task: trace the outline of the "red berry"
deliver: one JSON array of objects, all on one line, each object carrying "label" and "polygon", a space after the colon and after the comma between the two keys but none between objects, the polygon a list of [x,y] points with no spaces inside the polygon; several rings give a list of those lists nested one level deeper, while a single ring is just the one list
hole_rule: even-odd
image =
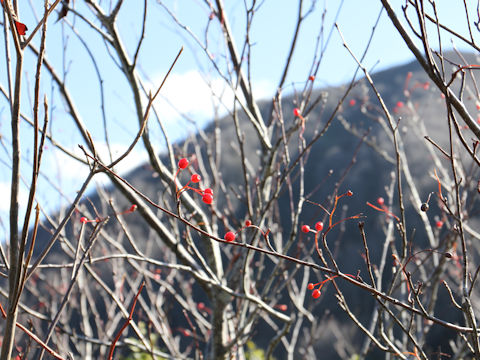
[{"label": "red berry", "polygon": [[401,101],[398,101],[396,105],[397,108],[402,108],[404,105],[405,104]]},{"label": "red berry", "polygon": [[301,116],[301,113],[299,108],[294,108],[293,111],[294,116],[297,117]]},{"label": "red berry", "polygon": [[353,192],[350,190],[347,191],[347,196],[353,196]]},{"label": "red berry", "polygon": [[88,219],[85,217],[81,217],[80,220],[81,223],[84,224],[88,222]]},{"label": "red berry", "polygon": [[323,222],[320,221],[315,224],[315,229],[318,231],[322,231],[324,226]]},{"label": "red berry", "polygon": [[430,86],[430,84],[428,81],[423,84],[423,88],[424,90],[428,90]]},{"label": "red berry", "polygon": [[309,78],[309,80],[313,82],[315,80],[315,76],[314,75],[310,75]]},{"label": "red berry", "polygon": [[209,194],[213,196],[213,190],[210,188],[206,188],[204,191],[205,194]]},{"label": "red berry", "polygon": [[211,194],[207,193],[202,196],[202,201],[207,204],[211,204],[213,201],[213,196]]},{"label": "red berry", "polygon": [[191,336],[191,332],[187,329],[180,329],[180,332],[182,332],[184,336],[189,337]]},{"label": "red berry", "polygon": [[320,297],[321,293],[320,290],[316,289],[312,292],[312,297],[316,299]]},{"label": "red berry", "polygon": [[377,197],[377,203],[380,205],[384,205],[384,199],[383,197],[379,197],[378,199]]},{"label": "red berry", "polygon": [[303,225],[301,229],[302,231],[302,232],[306,233],[310,232],[310,227],[307,225]]},{"label": "red berry", "polygon": [[234,241],[236,237],[235,233],[234,233],[230,231],[225,234],[224,239],[229,242],[233,242]]},{"label": "red berry", "polygon": [[439,229],[443,227],[443,221],[439,220],[437,221],[436,222],[436,227]]},{"label": "red berry", "polygon": [[309,283],[307,286],[308,291],[309,290],[313,290],[314,288],[314,284],[313,283]]},{"label": "red berry", "polygon": [[349,105],[352,107],[356,105],[356,100],[355,99],[351,99],[349,102]]},{"label": "red berry", "polygon": [[181,158],[183,159],[180,159],[178,163],[178,167],[181,169],[185,169],[189,164],[189,161],[185,158]]},{"label": "red berry", "polygon": [[197,306],[198,310],[199,310],[201,311],[205,309],[205,304],[202,302],[200,302],[200,304],[199,302]]},{"label": "red berry", "polygon": [[288,309],[287,305],[283,304],[280,304],[275,307],[277,308],[281,311],[286,311]]},{"label": "red berry", "polygon": [[131,206],[129,210],[127,211],[132,212],[136,211],[137,207],[137,206],[138,205],[135,204],[131,205]]},{"label": "red berry", "polygon": [[250,220],[246,220],[245,223],[245,227],[248,227],[252,225],[252,222]]},{"label": "red berry", "polygon": [[200,182],[201,178],[201,176],[197,174],[193,174],[191,177],[191,182],[196,183]]}]

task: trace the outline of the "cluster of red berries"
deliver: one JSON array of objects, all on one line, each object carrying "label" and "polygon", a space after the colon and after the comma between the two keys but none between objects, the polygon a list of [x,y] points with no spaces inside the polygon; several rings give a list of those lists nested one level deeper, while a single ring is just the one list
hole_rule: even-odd
[{"label": "cluster of red berries", "polygon": [[[316,231],[319,232],[323,230],[324,226],[323,222],[320,221],[316,223],[315,226],[314,225]],[[303,233],[307,233],[311,231],[312,231],[309,225],[303,225],[301,229]]]},{"label": "cluster of red berries", "polygon": [[[237,235],[238,234],[232,231],[228,231],[224,236],[224,240],[228,241],[226,242],[231,242],[235,241]],[[245,228],[252,226],[252,222],[250,220],[246,220],[244,224],[244,226],[240,231]]]},{"label": "cluster of red berries", "polygon": [[[319,204],[315,204],[319,206],[329,214],[329,222],[327,230],[326,229],[327,232],[337,224],[332,225],[332,221],[333,213],[334,213],[337,206],[337,201],[341,198],[345,196],[349,197],[353,196],[353,192],[349,189],[348,191],[342,194],[335,197],[335,200],[333,210],[329,212],[322,206]],[[300,230],[304,233],[313,232],[317,233],[322,231],[324,228],[324,224],[320,221],[315,224],[315,230],[312,230],[309,225],[303,225]],[[355,215],[355,216],[349,218],[347,219],[357,218],[361,215]]]},{"label": "cluster of red berries", "polygon": [[[321,282],[315,284],[311,283],[310,282],[307,286],[307,289],[312,291],[312,297],[315,299],[319,298],[321,294],[321,290],[324,285],[329,281],[330,281],[339,275],[335,275],[330,277],[329,277]],[[315,287],[319,286],[318,287],[318,288]]]},{"label": "cluster of red berries", "polygon": [[[386,212],[389,213],[386,206],[385,205],[385,201],[383,197],[378,197],[376,201],[379,206]],[[437,229],[441,229],[443,227],[444,223],[442,220],[437,220],[435,223],[435,225]],[[423,203],[421,206],[421,210],[424,212],[428,211],[429,207],[428,203]]]},{"label": "cluster of red berries", "polygon": [[[324,285],[329,281],[330,281],[339,276],[340,275],[333,275],[318,283],[314,284],[315,283],[310,283],[307,285],[307,289],[312,291],[312,297],[315,299],[319,298],[321,294],[321,290]],[[350,274],[344,274],[354,279],[356,279],[356,277]]]},{"label": "cluster of red berries", "polygon": [[[213,190],[210,188],[203,189],[199,188],[194,188],[188,185],[191,183],[198,184],[201,180],[201,176],[196,173],[192,174],[188,183],[183,187],[179,190],[176,191],[177,199],[178,199],[181,193],[186,190],[189,189],[202,196],[202,201],[206,204],[212,204],[213,200]],[[181,158],[178,163],[178,168],[176,173],[174,177],[174,182],[177,177],[180,171],[185,169],[190,165],[189,161],[185,158]]]}]

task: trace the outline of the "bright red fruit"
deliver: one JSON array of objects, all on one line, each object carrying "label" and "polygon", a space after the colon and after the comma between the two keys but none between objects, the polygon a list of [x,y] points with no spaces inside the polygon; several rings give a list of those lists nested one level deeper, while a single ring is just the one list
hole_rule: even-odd
[{"label": "bright red fruit", "polygon": [[189,161],[185,158],[181,158],[183,159],[180,159],[178,163],[178,167],[181,169],[185,169],[189,164]]},{"label": "bright red fruit", "polygon": [[210,188],[206,188],[204,191],[205,194],[209,194],[213,196],[213,190]]},{"label": "bright red fruit", "polygon": [[443,221],[439,220],[436,222],[436,227],[439,229],[443,227]]},{"label": "bright red fruit", "polygon": [[309,283],[307,286],[308,291],[309,290],[313,290],[314,288],[314,284],[313,283]]},{"label": "bright red fruit", "polygon": [[377,203],[380,205],[384,205],[384,199],[383,197],[379,197],[378,199],[377,197]]},{"label": "bright red fruit", "polygon": [[293,111],[294,116],[297,117],[301,116],[301,113],[299,108],[294,108]]},{"label": "bright red fruit", "polygon": [[201,178],[201,176],[197,174],[193,174],[191,177],[191,181],[194,183],[196,183],[200,182]]},{"label": "bright red fruit", "polygon": [[356,105],[356,100],[355,99],[351,99],[349,102],[349,105],[352,107]]},{"label": "bright red fruit", "polygon": [[81,217],[80,220],[81,223],[84,224],[88,222],[87,218],[85,217]]},{"label": "bright red fruit", "polygon": [[310,75],[309,78],[310,81],[314,81],[315,80],[315,76],[314,75]]},{"label": "bright red fruit", "polygon": [[234,233],[230,231],[225,234],[224,239],[229,242],[233,242],[234,241],[236,237],[235,233]]},{"label": "bright red fruit", "polygon": [[245,226],[248,227],[252,225],[251,221],[250,220],[246,220],[245,222]]},{"label": "bright red fruit", "polygon": [[207,193],[205,193],[202,197],[202,201],[207,204],[211,204],[213,201],[213,196],[211,194]]},{"label": "bright red fruit", "polygon": [[323,222],[320,221],[315,224],[315,229],[318,231],[322,231],[324,226]]},{"label": "bright red fruit", "polygon": [[302,232],[306,233],[310,232],[310,227],[307,225],[303,225],[301,229],[302,231]]},{"label": "bright red fruit", "polygon": [[129,212],[132,212],[136,211],[137,207],[137,206],[138,205],[135,204],[131,205],[131,206],[129,210]]},{"label": "bright red fruit", "polygon": [[353,192],[350,190],[347,191],[347,196],[353,196]]},{"label": "bright red fruit", "polygon": [[320,290],[316,289],[312,292],[312,297],[316,299],[320,297],[321,293]]}]

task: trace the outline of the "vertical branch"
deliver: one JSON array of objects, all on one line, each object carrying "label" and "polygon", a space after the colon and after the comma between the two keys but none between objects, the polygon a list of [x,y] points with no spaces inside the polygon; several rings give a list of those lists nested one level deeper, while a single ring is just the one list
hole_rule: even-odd
[{"label": "vertical branch", "polygon": [[[11,113],[13,112],[12,93],[13,90],[12,87],[11,61],[10,52],[10,45],[8,33],[8,27],[4,26],[4,37],[5,43],[4,41],[5,49],[5,62],[7,78],[8,86],[8,96],[10,109]],[[4,10],[3,12],[4,24],[6,24],[8,15]]]},{"label": "vertical branch", "polygon": [[462,308],[467,324],[472,327],[473,332],[470,336],[476,358],[480,358],[480,345],[478,337],[478,330],[474,310],[470,298],[468,285],[469,269],[469,252],[467,248],[464,231],[462,204],[459,185],[461,181],[458,177],[457,170],[458,172],[454,151],[452,122],[453,124],[453,110],[448,97],[446,99],[449,119],[448,123],[449,127],[449,141],[450,149],[449,158],[454,182],[455,196],[455,202],[457,218],[458,232],[460,239],[461,248],[463,260],[462,267],[462,287],[461,285],[463,299]]},{"label": "vertical branch", "polygon": [[11,117],[12,151],[11,197],[10,200],[10,249],[9,253],[10,257],[10,267],[8,275],[9,283],[9,292],[6,324],[4,330],[4,336],[1,349],[0,358],[5,359],[10,359],[12,351],[14,340],[15,327],[18,311],[16,304],[17,292],[17,280],[21,265],[19,258],[19,235],[18,231],[19,209],[19,202],[18,198],[19,194],[20,176],[20,154],[21,150],[20,143],[20,116],[21,86],[23,62],[23,52],[17,49],[16,67],[14,91],[13,103]]},{"label": "vertical branch", "polygon": [[[45,110],[43,131],[40,143],[38,138],[39,130],[38,120],[40,103],[40,84],[42,64],[45,50],[46,34],[46,21],[43,27],[40,48],[37,60],[35,80],[33,116],[34,126],[34,144],[32,166],[32,176],[28,200],[24,220],[19,249],[19,265],[22,265],[22,269],[18,272],[16,281],[18,285],[20,283],[20,279],[24,277],[23,271],[27,271],[23,266],[23,259],[26,245],[28,238],[28,232],[29,224],[37,187],[37,182],[40,166],[43,146],[46,135],[46,129],[48,121],[48,107],[45,99],[44,110]],[[20,286],[16,302],[18,303],[22,290]],[[47,10],[48,2],[45,0],[45,13]]]}]

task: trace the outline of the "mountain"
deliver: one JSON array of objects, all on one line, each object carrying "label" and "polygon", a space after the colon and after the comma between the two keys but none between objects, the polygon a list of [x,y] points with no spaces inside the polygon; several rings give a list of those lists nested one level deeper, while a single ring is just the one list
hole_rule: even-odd
[{"label": "mountain", "polygon": [[[374,270],[383,269],[381,283],[383,291],[388,291],[393,276],[400,273],[390,294],[407,303],[411,300],[402,273],[408,273],[416,287],[422,283],[424,293],[418,296],[428,305],[428,312],[442,319],[465,325],[461,312],[454,309],[439,277],[450,283],[454,294],[460,297],[458,264],[443,255],[452,248],[456,238],[453,219],[437,199],[439,176],[445,196],[452,198],[454,191],[449,161],[425,136],[449,152],[448,125],[443,98],[416,62],[375,73],[372,80],[393,117],[392,130],[378,101],[365,79],[358,80],[336,112],[337,105],[348,87],[308,90],[285,96],[272,113],[271,100],[258,104],[278,152],[271,158],[244,112],[215,121],[193,137],[173,146],[176,159],[187,157],[192,165],[177,175],[184,185],[189,171],[198,171],[203,178],[201,185],[212,187],[215,195],[213,207],[204,206],[198,195],[187,189],[192,201],[201,204],[197,209],[182,196],[181,206],[172,201],[172,182],[145,163],[124,178],[150,199],[220,237],[229,229],[238,230],[247,219],[264,230],[269,229],[272,246],[295,258],[322,264],[315,250],[313,233],[304,234],[299,229],[304,223],[312,226],[320,220],[327,227],[336,196],[352,190],[353,196],[340,197],[332,223],[342,221],[328,233],[327,242],[341,271],[369,283],[362,238],[357,223],[363,222]],[[278,309],[284,304],[295,325],[286,336],[293,345],[293,358],[353,358],[363,347],[370,349],[366,358],[379,356],[379,351],[353,324],[347,313],[336,303],[344,301],[341,296],[335,297],[335,286],[339,287],[351,313],[368,329],[374,313],[382,308],[374,297],[359,288],[338,279],[326,281],[320,299],[313,299],[308,291],[301,292],[298,287],[325,280],[324,273],[267,255],[248,253],[244,247],[210,246],[208,240],[154,207],[145,205],[158,218],[158,229],[145,220],[146,210],[123,214],[124,222],[119,222],[109,204],[110,199],[118,212],[131,207],[133,195],[127,200],[117,186],[100,190],[83,201],[46,261],[57,265],[43,268],[33,280],[43,285],[27,287],[23,301],[42,316],[34,321],[38,332],[46,331],[69,282],[70,266],[58,271],[59,264],[74,262],[78,238],[86,245],[94,224],[87,223],[83,231],[79,220],[82,215],[90,218],[112,216],[85,262],[89,265],[79,275],[78,282],[58,323],[55,345],[82,359],[87,348],[98,358],[104,354],[124,320],[120,305],[131,303],[142,278],[147,281],[147,290],[135,313],[144,329],[126,329],[118,348],[124,355],[129,353],[127,345],[138,343],[138,333],[151,340],[159,351],[183,358],[177,349],[208,349],[212,345],[207,335],[214,331],[216,287],[200,281],[197,276],[209,266],[200,262],[196,277],[185,261],[199,252],[208,259],[209,251],[220,251],[223,264],[224,284],[242,294],[242,274],[251,271],[250,292]],[[247,336],[238,341],[265,351],[283,326],[279,318],[271,318],[245,305],[246,298],[236,295],[226,300],[225,313],[233,318],[252,317]],[[476,190],[479,170],[455,140],[455,153],[469,228],[478,228]],[[457,336],[451,329],[427,323],[412,314],[418,336],[426,353],[452,353]],[[394,217],[400,217],[394,131],[399,151],[403,200],[405,204],[407,251],[411,256],[402,270],[390,257],[402,249],[402,236]],[[401,348],[401,340],[411,347],[391,318],[383,311],[380,316],[397,347]],[[465,76],[464,101],[471,113],[476,113],[475,85],[467,72]],[[267,248],[263,236],[251,229],[242,229],[237,240]],[[55,226],[54,221],[39,232],[37,250],[47,243]],[[271,208],[261,203],[259,192],[276,193],[277,187],[279,196],[273,198]],[[292,115],[295,107],[302,107],[306,130],[301,132],[301,118]],[[298,225],[293,214],[301,197],[305,198]],[[281,340],[274,353],[277,359],[288,358]],[[234,124],[237,120],[245,154],[243,160]],[[388,307],[403,320],[411,314],[393,306]],[[169,243],[186,248],[182,259]],[[470,144],[473,137],[469,130],[461,128],[462,133]],[[170,168],[168,154],[161,154],[161,160]],[[247,168],[249,189],[245,185],[243,168]],[[167,238],[161,227],[168,228],[174,239]],[[269,162],[275,163],[272,174],[266,174]],[[386,343],[377,329],[373,332],[382,344]],[[421,204],[429,201],[429,211],[422,212]],[[191,321],[196,323],[197,335],[192,335]],[[266,212],[254,211],[248,216],[248,206]],[[296,160],[308,144],[302,160]],[[208,219],[210,226],[203,224],[198,219]],[[323,249],[328,265],[334,266]],[[298,101],[310,99],[305,107]],[[466,54],[471,64],[476,57]],[[458,60],[452,52],[446,58]],[[125,254],[116,258],[107,258],[113,254]],[[476,252],[471,261],[476,264]],[[356,215],[355,219],[341,220]]]}]

